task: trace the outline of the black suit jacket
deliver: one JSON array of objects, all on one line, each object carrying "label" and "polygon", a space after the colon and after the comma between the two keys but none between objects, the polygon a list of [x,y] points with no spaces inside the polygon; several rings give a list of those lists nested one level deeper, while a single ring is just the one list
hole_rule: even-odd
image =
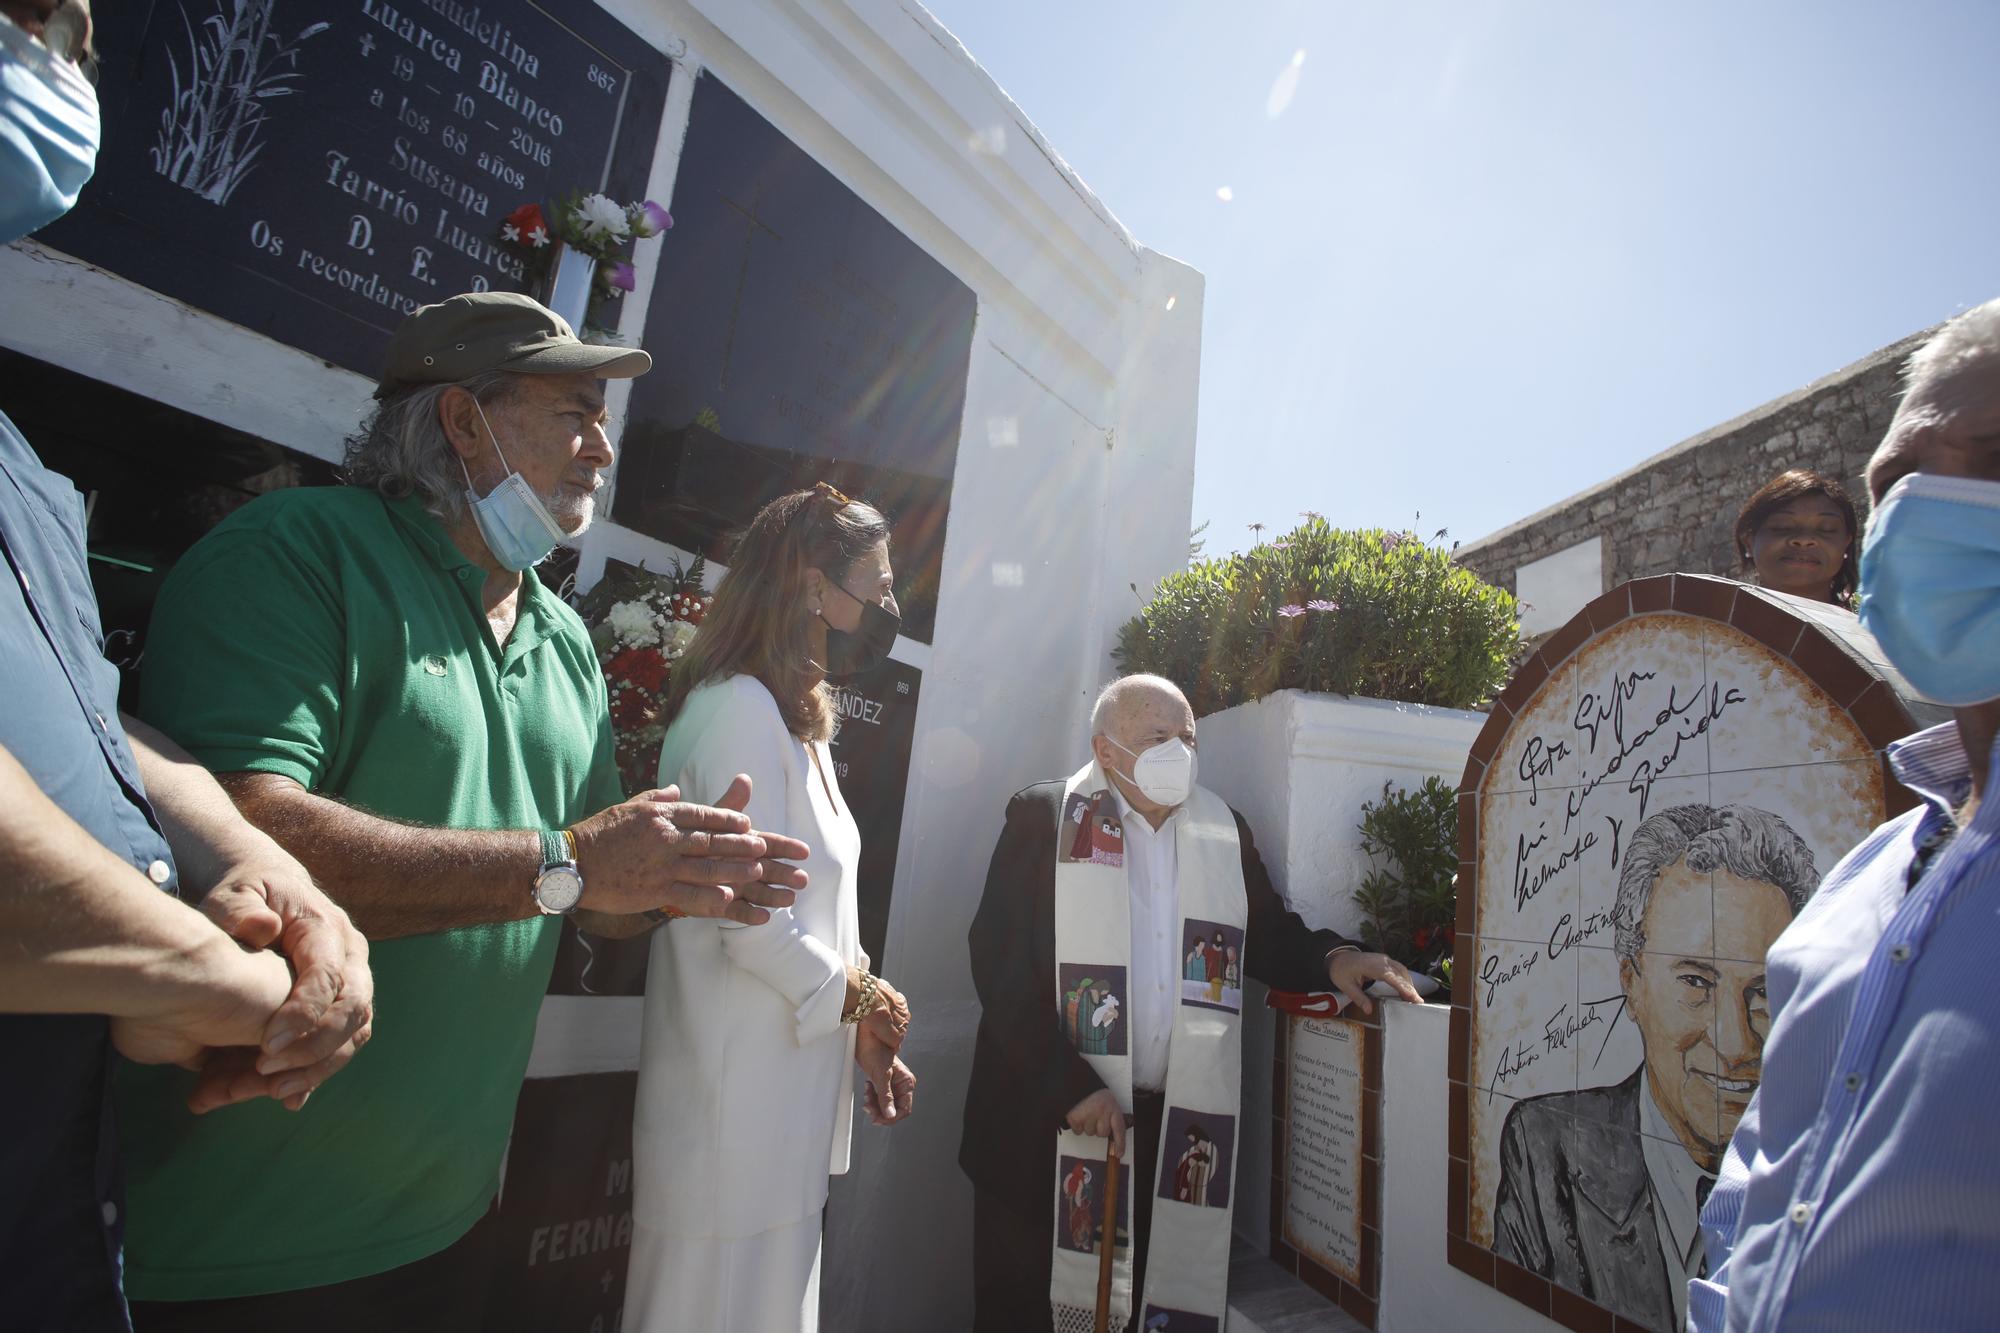
[{"label": "black suit jacket", "polygon": [[1509,1111],[1502,1130],[1494,1222],[1494,1252],[1651,1329],[1673,1328],[1673,1298],[1652,1204],[1648,1172],[1640,1137],[1641,1070],[1614,1086],[1542,1095],[1521,1101]]},{"label": "black suit jacket", "polygon": [[[969,933],[972,972],[982,1010],[965,1110],[959,1162],[978,1190],[989,1191],[1026,1215],[1045,1219],[1054,1203],[1054,1137],[1071,1108],[1104,1085],[1063,1032],[1055,998],[1054,889],[1057,832],[1064,784],[1058,780],[1024,788],[1011,799],[989,869],[982,902]],[[1278,989],[1327,990],[1326,954],[1348,941],[1330,930],[1312,931],[1280,900],[1262,864],[1245,821],[1235,814],[1248,902],[1244,959],[1250,975]]]}]

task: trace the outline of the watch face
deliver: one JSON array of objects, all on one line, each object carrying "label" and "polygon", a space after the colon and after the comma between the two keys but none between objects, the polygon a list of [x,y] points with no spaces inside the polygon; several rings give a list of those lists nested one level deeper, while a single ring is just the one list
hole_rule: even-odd
[{"label": "watch face", "polygon": [[541,911],[545,914],[567,914],[579,904],[583,889],[583,879],[573,866],[559,865],[544,870],[536,881],[534,896]]}]

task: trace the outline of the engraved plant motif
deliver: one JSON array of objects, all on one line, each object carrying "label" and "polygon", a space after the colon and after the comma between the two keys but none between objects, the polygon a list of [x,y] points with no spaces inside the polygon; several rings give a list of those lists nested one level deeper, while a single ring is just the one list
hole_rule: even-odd
[{"label": "engraved plant motif", "polygon": [[170,52],[168,58],[173,87],[151,156],[156,171],[211,202],[224,204],[258,162],[270,100],[297,92],[297,50],[304,41],[330,28],[328,22],[312,22],[288,41],[272,28],[276,0],[218,0],[217,9],[196,29],[182,6],[187,43],[186,69]]}]

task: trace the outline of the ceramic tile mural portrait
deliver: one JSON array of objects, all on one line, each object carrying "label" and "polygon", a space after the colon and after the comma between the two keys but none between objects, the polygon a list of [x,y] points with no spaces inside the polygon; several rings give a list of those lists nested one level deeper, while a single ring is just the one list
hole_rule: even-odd
[{"label": "ceramic tile mural portrait", "polygon": [[1757,1085],[1769,1019],[1762,961],[1769,946],[1805,905],[1825,873],[1883,817],[1883,780],[1875,752],[1854,722],[1789,661],[1728,624],[1663,613],[1627,619],[1586,643],[1518,713],[1480,787],[1476,941],[1469,1052],[1470,1241],[1644,1326],[1665,1330],[1683,1325],[1686,1279],[1704,1269],[1697,1218],[1729,1139]]}]

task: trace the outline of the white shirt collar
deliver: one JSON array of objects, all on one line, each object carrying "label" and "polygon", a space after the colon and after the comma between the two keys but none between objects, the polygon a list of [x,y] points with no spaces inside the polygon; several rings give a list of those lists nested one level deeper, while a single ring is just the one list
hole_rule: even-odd
[{"label": "white shirt collar", "polygon": [[1641,1074],[1640,1127],[1643,1151],[1653,1192],[1659,1208],[1658,1220],[1664,1245],[1676,1257],[1675,1269],[1685,1263],[1698,1232],[1697,1184],[1713,1177],[1690,1157],[1654,1101],[1649,1075]]},{"label": "white shirt collar", "polygon": [[1143,837],[1167,832],[1172,825],[1183,816],[1187,808],[1186,803],[1174,808],[1157,830],[1148,819],[1133,808],[1118,786],[1106,775],[1106,787],[1112,794],[1118,808],[1120,823],[1128,832],[1135,828]]}]

